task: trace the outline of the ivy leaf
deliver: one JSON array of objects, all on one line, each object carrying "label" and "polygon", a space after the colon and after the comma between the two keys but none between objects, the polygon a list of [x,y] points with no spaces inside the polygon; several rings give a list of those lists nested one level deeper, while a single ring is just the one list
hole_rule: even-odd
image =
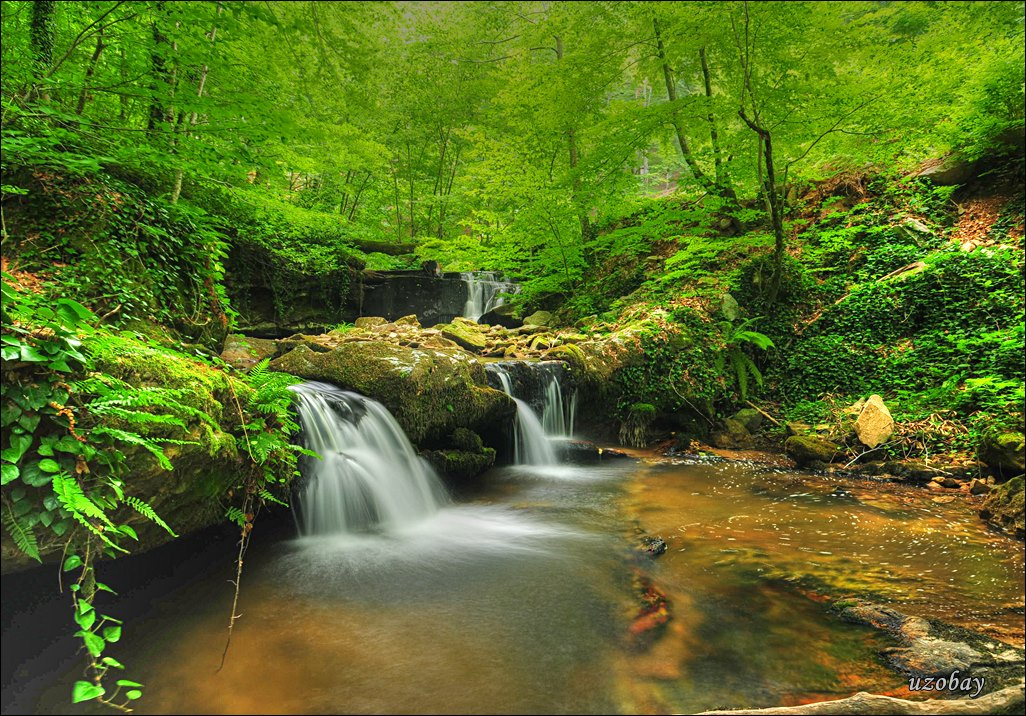
[{"label": "ivy leaf", "polygon": [[70,571],[78,567],[82,566],[83,562],[80,556],[76,555],[71,555],[67,557],[63,565],[63,571],[66,572]]},{"label": "ivy leaf", "polygon": [[2,467],[2,479],[0,479],[0,485],[5,485],[19,477],[20,471],[16,465],[8,464],[4,464]]},{"label": "ivy leaf", "polygon": [[48,473],[55,473],[60,471],[60,465],[55,460],[48,458],[38,461],[38,466],[41,471]]},{"label": "ivy leaf", "polygon": [[33,441],[31,435],[12,435],[10,439],[12,446],[0,452],[0,457],[4,462],[17,463],[28,449]]},{"label": "ivy leaf", "polygon": [[99,657],[102,653],[105,647],[105,641],[101,636],[85,630],[80,630],[74,635],[81,637],[87,649],[93,657]]},{"label": "ivy leaf", "polygon": [[85,681],[76,681],[73,687],[72,698],[72,703],[79,703],[94,699],[105,694],[105,689],[101,686]]},{"label": "ivy leaf", "polygon": [[121,626],[108,626],[103,629],[103,638],[107,641],[113,643],[119,641],[122,629]]}]

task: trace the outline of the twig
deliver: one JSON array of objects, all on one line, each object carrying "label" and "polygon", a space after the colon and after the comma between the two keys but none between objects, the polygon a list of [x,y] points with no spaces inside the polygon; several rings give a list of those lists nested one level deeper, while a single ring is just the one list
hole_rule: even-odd
[{"label": "twig", "polygon": [[750,401],[746,400],[745,399],[745,403],[758,412],[764,417],[768,419],[772,423],[778,427],[783,427],[783,425],[767,413]]},{"label": "twig", "polygon": [[101,323],[107,319],[121,311],[123,304],[118,304],[115,308],[101,316],[99,318],[97,322]]},{"label": "twig", "polygon": [[[241,577],[243,566],[243,558],[248,544],[252,529],[250,521],[244,521],[239,542],[239,550],[237,556],[235,580],[232,582],[234,586],[234,594],[229,623],[227,640],[223,651],[220,664],[215,673],[219,672],[223,669],[231,641],[235,622],[241,616],[237,612],[237,607],[240,591]],[[252,498],[251,494],[247,494],[243,507],[244,514],[249,514]]]}]

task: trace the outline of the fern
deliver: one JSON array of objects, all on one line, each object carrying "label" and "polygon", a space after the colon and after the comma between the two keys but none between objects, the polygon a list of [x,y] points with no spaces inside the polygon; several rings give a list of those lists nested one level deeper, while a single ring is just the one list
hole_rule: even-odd
[{"label": "fern", "polygon": [[19,549],[30,557],[41,563],[37,540],[31,526],[19,520],[9,503],[5,500],[4,509],[0,517],[4,527]]},{"label": "fern", "polygon": [[148,503],[134,496],[126,496],[123,501],[134,509],[138,513],[161,527],[174,537],[178,536],[166,522],[164,522]]},{"label": "fern", "polygon": [[90,517],[101,522],[115,532],[116,528],[102,509],[86,496],[75,479],[63,473],[56,473],[52,479],[53,492],[64,509],[78,522],[112,548],[124,552],[128,551],[112,541],[105,532],[90,521]]},{"label": "fern", "polygon": [[288,508],[288,504],[272,495],[266,488],[262,488],[258,491],[258,495],[263,499],[280,505]]},{"label": "fern", "polygon": [[159,444],[136,433],[105,426],[100,426],[92,431],[92,437],[105,435],[130,444],[139,446],[147,450],[155,457],[162,468],[169,471],[173,469],[171,462],[164,453]]},{"label": "fern", "polygon": [[238,526],[243,527],[246,523],[245,513],[243,513],[240,509],[233,507],[228,507],[225,514],[226,518],[238,525]]}]

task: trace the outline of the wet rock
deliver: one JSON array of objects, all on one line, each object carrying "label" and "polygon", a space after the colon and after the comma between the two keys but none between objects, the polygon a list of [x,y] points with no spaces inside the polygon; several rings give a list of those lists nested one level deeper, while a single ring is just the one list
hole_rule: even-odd
[{"label": "wet rock", "polygon": [[637,651],[647,650],[665,632],[665,628],[671,617],[669,599],[650,579],[638,570],[634,570],[631,583],[633,593],[636,603],[636,609],[628,630],[627,639],[628,646]]},{"label": "wet rock", "polygon": [[492,467],[495,461],[496,454],[493,448],[482,448],[479,452],[474,452],[463,450],[430,450],[422,451],[421,455],[439,472],[451,478],[462,480],[472,479]]},{"label": "wet rock", "polygon": [[762,424],[763,418],[762,414],[757,410],[749,408],[738,410],[731,418],[737,421],[743,425],[749,433],[756,433]]},{"label": "wet rock", "polygon": [[896,638],[902,646],[886,649],[882,652],[894,668],[911,676],[922,677],[947,677],[957,670],[962,677],[976,676],[985,678],[985,692],[992,692],[1019,682],[1025,673],[1022,650],[973,631],[934,620],[905,615],[890,607],[859,599],[837,601],[832,608],[846,621],[862,624],[886,631]]},{"label": "wet rock", "polygon": [[1024,512],[1024,476],[1019,476],[999,485],[994,486],[984,502],[979,516],[993,526],[999,529],[1022,539],[1026,528],[1026,512]]},{"label": "wet rock", "polygon": [[483,314],[479,319],[477,323],[502,326],[510,329],[517,328],[523,325],[522,320],[516,315],[516,309],[511,305],[507,304],[503,304]]},{"label": "wet rock", "polygon": [[739,421],[728,417],[724,422],[724,429],[719,431],[713,432],[710,436],[710,440],[714,446],[723,449],[744,449],[754,447],[754,441],[751,435],[744,425]]},{"label": "wet rock", "polygon": [[948,489],[956,489],[962,486],[959,481],[949,477],[938,476],[931,479],[932,482]]},{"label": "wet rock", "polygon": [[646,557],[653,558],[660,556],[667,550],[667,545],[665,541],[659,537],[647,536],[643,536],[639,538],[637,545],[633,548],[635,552]]},{"label": "wet rock", "polygon": [[580,440],[565,440],[558,443],[557,448],[562,459],[573,464],[593,464],[608,460],[629,459],[629,455],[619,450],[600,447],[591,442]]},{"label": "wet rock", "polygon": [[991,490],[990,486],[984,481],[977,478],[973,478],[968,485],[968,490],[970,494],[975,495],[986,494],[990,492]]},{"label": "wet rock", "polygon": [[888,409],[880,396],[874,394],[869,397],[854,425],[854,429],[860,441],[869,448],[874,448],[887,440],[894,431],[894,422]]},{"label": "wet rock", "polygon": [[785,431],[788,436],[799,436],[808,434],[813,429],[807,423],[791,422],[790,421],[785,423]]},{"label": "wet rock", "polygon": [[420,443],[426,439],[443,440],[459,426],[479,432],[509,423],[515,413],[515,403],[502,392],[488,387],[483,365],[466,353],[422,348],[417,349],[376,341],[356,341],[343,343],[327,353],[318,353],[303,344],[271,362],[271,368],[311,380],[325,381],[379,400],[389,409],[413,443]]},{"label": "wet rock", "polygon": [[801,436],[795,435],[786,440],[784,446],[785,451],[800,467],[807,466],[814,462],[828,463],[843,452],[840,447],[820,438],[812,436]]},{"label": "wet rock", "polygon": [[995,432],[987,435],[982,439],[978,452],[981,460],[998,476],[1008,477],[1023,474],[1026,470],[1026,442],[1022,433],[1008,432]]}]

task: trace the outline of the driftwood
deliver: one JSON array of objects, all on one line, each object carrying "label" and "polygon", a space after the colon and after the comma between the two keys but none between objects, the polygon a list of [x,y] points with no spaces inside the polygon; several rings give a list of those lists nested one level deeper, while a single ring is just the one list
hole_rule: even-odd
[{"label": "driftwood", "polygon": [[780,422],[779,422],[763,410],[750,401],[745,400],[746,404],[758,412],[764,417],[772,423],[778,427],[783,427]]},{"label": "driftwood", "polygon": [[1026,705],[1026,693],[1021,683],[974,699],[934,699],[922,701],[913,701],[861,692],[844,699],[806,704],[797,706],[744,710],[722,710],[702,712],[701,716],[714,715],[735,716],[743,714],[762,715],[845,715],[893,714],[897,715],[1022,714]]}]

